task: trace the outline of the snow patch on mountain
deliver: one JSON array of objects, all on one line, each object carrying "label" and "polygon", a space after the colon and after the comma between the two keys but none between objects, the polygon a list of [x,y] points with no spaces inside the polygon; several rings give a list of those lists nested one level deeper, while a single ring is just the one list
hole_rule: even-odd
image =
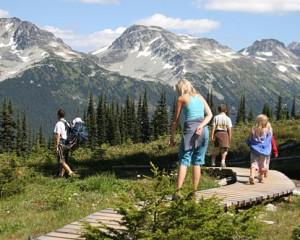
[{"label": "snow patch on mountain", "polygon": [[262,55],[270,57],[274,55],[273,54],[272,52],[257,52],[257,55]]},{"label": "snow patch on mountain", "polygon": [[288,71],[287,70],[287,67],[286,67],[282,65],[278,65],[277,67],[279,71],[284,72]]},{"label": "snow patch on mountain", "polygon": [[109,46],[104,46],[106,47],[103,47],[98,50],[91,53],[92,55],[96,55],[101,53],[107,50]]},{"label": "snow patch on mountain", "polygon": [[254,58],[262,61],[267,61],[267,59],[265,58],[260,57],[256,57]]},{"label": "snow patch on mountain", "polygon": [[151,55],[150,47],[148,46],[143,50],[138,52],[137,57],[138,58],[142,56],[145,57],[147,57]]}]

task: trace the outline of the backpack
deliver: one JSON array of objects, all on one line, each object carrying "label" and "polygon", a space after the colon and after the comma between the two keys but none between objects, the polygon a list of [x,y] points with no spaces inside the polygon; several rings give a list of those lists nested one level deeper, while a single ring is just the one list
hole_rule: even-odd
[{"label": "backpack", "polygon": [[73,126],[67,122],[65,120],[64,122],[67,133],[67,140],[66,145],[70,150],[74,150],[80,146],[86,144],[88,140],[88,133],[87,128],[84,123],[85,122],[76,122]]}]

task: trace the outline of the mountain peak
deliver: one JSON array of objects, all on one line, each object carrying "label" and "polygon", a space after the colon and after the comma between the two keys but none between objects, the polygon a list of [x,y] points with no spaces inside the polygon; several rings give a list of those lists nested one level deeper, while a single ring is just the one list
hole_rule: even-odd
[{"label": "mountain peak", "polygon": [[124,33],[127,32],[140,31],[146,30],[149,31],[168,31],[162,28],[163,27],[155,26],[151,26],[136,24],[135,24],[131,26],[126,29]]},{"label": "mountain peak", "polygon": [[0,81],[7,79],[7,77],[18,74],[34,64],[49,56],[62,58],[64,60],[68,61],[79,58],[81,55],[74,51],[59,38],[55,37],[54,34],[45,30],[41,29],[34,24],[28,21],[23,21],[18,18],[0,18],[0,55],[2,61],[0,65]]},{"label": "mountain peak", "polygon": [[192,37],[192,36],[176,34],[160,27],[153,26],[133,25],[124,31],[122,35],[112,43],[110,47],[97,50],[93,54],[99,58],[99,64],[105,68],[128,76],[132,76],[136,78],[147,80],[168,82],[170,85],[183,76],[190,68],[192,71],[199,67],[203,69],[203,66],[215,62],[223,62],[230,61],[235,58],[241,57],[228,47],[222,45],[213,39]]},{"label": "mountain peak", "polygon": [[275,39],[261,39],[263,40],[258,40],[256,41],[250,46],[239,51],[242,55],[249,56],[256,58],[257,60],[264,61],[268,61],[266,60],[276,63],[294,63],[298,61],[297,57],[285,46],[285,44]]},{"label": "mountain peak", "polygon": [[296,55],[300,56],[300,42],[293,42],[288,45],[288,49],[294,53]]},{"label": "mountain peak", "polygon": [[164,38],[164,39],[171,38],[175,36],[176,35],[160,27],[155,26],[133,25],[132,25],[124,31],[122,35],[113,42],[110,48],[115,49],[133,49],[139,47],[139,45],[144,45],[150,43],[148,42],[153,42],[153,39]]},{"label": "mountain peak", "polygon": [[270,49],[275,47],[278,46],[285,48],[285,44],[282,42],[276,39],[262,39],[260,40],[256,40],[253,45],[256,46],[258,46],[268,48]]},{"label": "mountain peak", "polygon": [[53,33],[44,30],[39,28],[34,24],[28,21],[23,21],[18,18],[0,18],[0,24],[2,31],[0,29],[0,41],[4,42],[7,40],[14,43],[15,49],[20,50],[24,50],[28,48],[35,47],[47,46],[51,41],[57,42],[60,44],[64,44],[61,39],[55,37]]}]

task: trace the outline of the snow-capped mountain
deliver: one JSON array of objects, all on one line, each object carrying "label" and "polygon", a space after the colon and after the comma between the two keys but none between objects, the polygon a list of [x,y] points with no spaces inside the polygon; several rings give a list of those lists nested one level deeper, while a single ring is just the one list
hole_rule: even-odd
[{"label": "snow-capped mountain", "polygon": [[187,72],[201,71],[212,63],[223,63],[241,57],[229,48],[220,44],[216,41],[212,39],[202,38],[196,38],[185,35],[177,35],[161,28],[153,26],[149,27],[138,25],[134,25],[128,29],[108,47],[94,52],[92,54],[98,56],[100,65],[110,70],[119,72],[124,75],[146,80],[158,81],[170,84],[173,84]]},{"label": "snow-capped mountain", "polygon": [[156,81],[172,85],[179,79],[184,77],[191,80],[198,89],[205,95],[211,88],[219,101],[226,101],[235,106],[240,94],[245,93],[252,108],[260,111],[264,102],[276,101],[278,94],[290,98],[300,92],[300,82],[299,57],[277,40],[267,40],[257,41],[251,46],[240,51],[236,52],[212,39],[191,37],[184,35],[178,35],[159,27],[134,25],[130,27],[117,39],[109,46],[94,52],[93,55],[98,57],[98,63],[103,67],[121,74],[145,80]]},{"label": "snow-capped mountain", "polygon": [[295,53],[300,46],[295,43],[291,44],[290,47],[286,47],[283,43],[277,40],[273,39],[265,39],[258,41],[256,41],[250,46],[241,50],[240,53],[245,56],[249,56],[253,57],[258,60],[263,61],[269,61],[276,65],[277,69],[282,72],[287,72],[287,71],[291,72],[298,71],[300,65],[300,61],[299,57]]},{"label": "snow-capped mountain", "polygon": [[300,57],[300,42],[293,42],[288,45],[288,49],[296,55]]},{"label": "snow-capped mountain", "polygon": [[129,77],[122,76],[118,73],[112,72],[104,69],[97,64],[95,59],[89,55],[77,52],[73,50],[60,39],[55,37],[52,33],[40,29],[32,23],[15,18],[0,19],[0,105],[4,98],[10,98],[14,105],[16,111],[26,111],[30,124],[36,127],[41,125],[46,133],[52,134],[53,125],[55,120],[55,113],[57,109],[63,107],[67,112],[69,121],[79,109],[83,110],[86,107],[88,96],[92,92],[96,97],[104,93],[109,101],[125,102],[127,96],[137,99],[146,90],[149,96],[149,109],[152,109],[159,99],[160,91],[163,90],[167,92],[168,103],[171,104],[173,97],[173,89],[169,86],[158,83],[143,81]]},{"label": "snow-capped mountain", "polygon": [[117,39],[110,46],[96,51],[91,55],[80,53],[73,50],[60,39],[55,37],[52,33],[40,29],[30,22],[22,21],[16,18],[0,19],[0,100],[6,97],[10,97],[19,110],[29,109],[29,118],[35,125],[42,124],[50,128],[51,124],[48,117],[64,104],[71,114],[86,103],[88,94],[92,92],[97,96],[105,93],[108,98],[121,102],[125,100],[127,95],[137,99],[146,88],[149,98],[149,106],[155,105],[162,90],[166,91],[170,103],[173,98],[174,92],[171,86],[179,79],[184,77],[191,80],[204,96],[211,89],[219,101],[225,101],[230,104],[233,114],[241,95],[245,93],[248,106],[255,112],[260,112],[265,102],[275,103],[279,94],[285,99],[291,99],[300,92],[300,75],[298,50],[300,44],[294,43],[286,47],[281,43],[275,40],[264,40],[255,42],[252,46],[236,52],[212,39],[194,37],[172,33],[159,27],[150,27],[135,25],[129,28]]},{"label": "snow-capped mountain", "polygon": [[60,39],[55,37],[52,33],[41,29],[29,22],[21,20],[17,18],[0,18],[0,81],[12,77],[29,68],[33,64],[38,62],[47,57],[51,56],[60,58],[65,61],[71,61],[75,58],[81,58],[80,54],[73,50]]}]

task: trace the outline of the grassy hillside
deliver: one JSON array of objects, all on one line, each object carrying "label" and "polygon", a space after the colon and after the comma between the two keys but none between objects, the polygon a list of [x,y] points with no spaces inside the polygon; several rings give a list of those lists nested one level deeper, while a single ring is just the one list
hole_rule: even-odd
[{"label": "grassy hillside", "polygon": [[[151,161],[162,166],[173,164],[176,159],[176,149],[168,148],[164,139],[145,145],[140,144],[115,147],[104,146],[94,152],[87,149],[80,149],[71,156],[70,164],[81,177],[64,179],[54,177],[57,172],[57,161],[52,153],[42,149],[38,149],[24,160],[13,155],[0,154],[0,239],[13,240],[27,239],[29,235],[36,236],[49,232],[104,208],[117,206],[119,194],[127,193],[132,186],[140,185],[146,189],[151,180],[136,176],[151,173],[147,171],[132,170],[126,172],[122,170],[113,173],[113,166],[123,164],[147,164]],[[204,175],[200,189],[204,189],[216,186],[215,180]],[[191,184],[188,180],[186,191],[190,190]],[[173,179],[175,189],[175,175]]]},{"label": "grassy hillside", "polygon": [[[36,236],[53,230],[103,208],[117,206],[118,194],[125,193],[134,185],[148,186],[150,180],[137,177],[138,175],[149,174],[149,169],[123,169],[121,165],[149,165],[150,160],[162,168],[175,169],[178,151],[177,147],[172,148],[168,146],[168,137],[164,137],[156,141],[146,144],[131,144],[112,147],[105,145],[94,151],[87,149],[79,149],[71,156],[70,165],[79,174],[80,178],[60,179],[54,177],[57,172],[57,163],[53,153],[42,149],[36,149],[30,156],[23,158],[5,154],[0,155],[0,239],[26,239],[30,235]],[[278,213],[265,215],[264,220],[274,220],[287,231],[286,238],[268,238],[272,231],[280,231],[274,226],[265,226],[260,239],[289,239],[291,232],[299,223],[296,216],[300,214],[299,201],[297,197],[292,205],[280,205]],[[300,120],[273,123],[274,132],[279,144],[284,143],[289,139],[300,141]],[[234,136],[230,154],[231,158],[243,156],[247,157],[248,148],[244,143],[251,125],[247,126],[239,126],[234,128]],[[200,189],[204,189],[216,186],[215,181],[204,174],[201,184]],[[293,151],[283,152],[279,155],[299,154],[299,147]],[[190,191],[190,175],[185,185],[186,191]],[[211,159],[207,155],[207,162]],[[178,134],[177,138],[178,142],[180,138]],[[292,221],[286,221],[287,217]]]}]

